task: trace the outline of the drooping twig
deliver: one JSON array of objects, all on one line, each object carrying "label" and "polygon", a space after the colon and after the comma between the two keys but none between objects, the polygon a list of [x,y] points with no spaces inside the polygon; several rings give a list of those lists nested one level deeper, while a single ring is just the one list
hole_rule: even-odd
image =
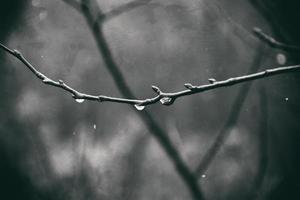
[{"label": "drooping twig", "polygon": [[217,81],[211,78],[209,80],[209,84],[200,85],[198,86],[187,83],[185,84],[186,90],[170,93],[172,92],[163,92],[156,86],[152,86],[153,90],[158,94],[155,97],[143,99],[135,99],[123,98],[101,95],[93,95],[80,92],[68,85],[62,80],[55,81],[45,75],[39,71],[17,50],[12,50],[0,43],[0,47],[18,59],[38,78],[43,81],[43,83],[57,87],[62,89],[72,94],[73,99],[80,99],[96,101],[103,102],[112,102],[143,106],[154,104],[160,101],[164,105],[171,105],[177,98],[194,94],[201,93],[206,91],[215,89],[223,87],[227,87],[239,84],[246,82],[269,77],[275,75],[298,71],[300,70],[300,65],[296,65],[281,67],[270,69],[265,70],[260,72],[231,78],[225,80]]},{"label": "drooping twig", "polygon": [[256,27],[253,29],[254,34],[261,40],[269,45],[270,47],[279,49],[290,52],[295,52],[300,53],[300,48],[299,46],[289,45],[278,41],[272,37],[262,31],[260,28]]}]

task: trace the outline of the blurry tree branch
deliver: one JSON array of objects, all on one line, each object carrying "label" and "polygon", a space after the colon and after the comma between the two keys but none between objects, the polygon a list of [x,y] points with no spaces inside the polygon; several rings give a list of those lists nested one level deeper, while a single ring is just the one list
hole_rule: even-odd
[{"label": "blurry tree branch", "polygon": [[258,147],[259,152],[258,155],[258,165],[256,174],[254,177],[252,185],[249,192],[250,192],[249,196],[247,199],[251,200],[260,199],[259,197],[261,197],[262,193],[262,187],[265,177],[268,165],[268,150],[269,144],[268,139],[268,98],[266,94],[266,89],[262,86],[259,90],[259,94],[260,108],[261,112],[260,115],[260,119],[261,123],[259,132],[258,141],[259,146]]},{"label": "blurry tree branch", "polygon": [[286,51],[291,52],[296,52],[300,53],[300,48],[299,46],[289,45],[278,41],[272,37],[263,32],[260,28],[256,27],[252,29],[254,33],[259,39],[267,44],[271,47]]},{"label": "blurry tree branch", "polygon": [[[215,157],[215,156],[219,151],[226,139],[230,133],[231,129],[234,127],[237,122],[239,117],[242,110],[243,105],[249,92],[251,87],[251,83],[249,83],[244,85],[240,88],[236,97],[234,100],[228,116],[226,121],[213,142],[213,143],[206,152],[201,160],[195,170],[195,172],[200,179],[203,173],[204,174]],[[248,73],[253,73],[257,71],[258,71],[261,61],[264,56],[263,49],[259,47],[253,62],[248,71]]]}]

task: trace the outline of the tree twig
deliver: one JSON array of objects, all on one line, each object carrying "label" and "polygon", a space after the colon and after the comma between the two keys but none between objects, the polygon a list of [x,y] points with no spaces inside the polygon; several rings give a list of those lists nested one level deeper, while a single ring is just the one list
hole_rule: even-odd
[{"label": "tree twig", "polygon": [[235,85],[254,80],[265,78],[267,77],[290,72],[294,72],[300,70],[300,65],[296,65],[281,67],[270,69],[265,70],[260,72],[231,78],[225,80],[217,81],[211,77],[209,80],[209,84],[200,85],[198,86],[187,83],[184,86],[188,89],[180,91],[171,93],[172,92],[163,92],[156,86],[152,86],[152,88],[157,95],[155,97],[143,99],[133,99],[123,98],[101,95],[93,95],[80,92],[68,85],[62,80],[55,81],[45,75],[39,71],[17,50],[13,50],[0,43],[0,47],[4,50],[12,55],[18,59],[38,78],[45,84],[60,88],[70,93],[74,99],[79,99],[96,101],[103,102],[110,102],[123,103],[132,105],[145,106],[154,104],[160,101],[161,104],[166,105],[172,105],[177,98],[194,94],[200,93],[211,90],[223,87],[227,87]]},{"label": "tree twig", "polygon": [[290,52],[295,52],[300,53],[300,48],[299,46],[289,45],[278,41],[274,38],[263,32],[260,28],[256,27],[253,28],[253,33],[262,41],[269,45],[270,47],[279,49]]}]

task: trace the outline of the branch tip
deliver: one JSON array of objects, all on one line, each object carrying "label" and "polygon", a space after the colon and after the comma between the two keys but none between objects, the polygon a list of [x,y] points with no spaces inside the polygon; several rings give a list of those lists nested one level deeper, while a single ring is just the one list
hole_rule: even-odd
[{"label": "branch tip", "polygon": [[159,96],[161,94],[161,90],[156,86],[152,85],[151,87],[155,93],[157,93]]},{"label": "branch tip", "polygon": [[187,89],[191,90],[195,89],[195,85],[194,87],[191,83],[185,83],[184,85]]},{"label": "branch tip", "polygon": [[216,81],[217,83],[216,79],[213,78],[209,78],[208,80],[210,84],[214,84]]}]

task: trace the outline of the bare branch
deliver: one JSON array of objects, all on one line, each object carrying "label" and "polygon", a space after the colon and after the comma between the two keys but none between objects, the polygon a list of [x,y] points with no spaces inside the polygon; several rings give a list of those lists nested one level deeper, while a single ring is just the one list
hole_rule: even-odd
[{"label": "bare branch", "polygon": [[253,29],[253,33],[261,40],[269,45],[270,47],[280,49],[285,51],[294,52],[300,53],[300,48],[299,46],[289,45],[278,41],[272,37],[263,32],[260,28],[256,27],[254,28]]},{"label": "bare branch", "polygon": [[300,70],[300,65],[287,66],[269,69],[256,73],[249,74],[244,76],[235,77],[220,81],[216,81],[215,79],[209,79],[211,84],[206,84],[198,86],[193,85],[189,83],[185,83],[185,87],[189,89],[171,93],[163,92],[156,86],[152,86],[152,88],[157,94],[157,96],[151,98],[141,99],[133,99],[123,98],[101,95],[95,95],[87,94],[80,92],[68,85],[62,80],[56,81],[53,80],[37,70],[18,50],[12,50],[0,43],[0,47],[4,50],[12,55],[18,59],[38,78],[45,84],[60,88],[72,94],[73,99],[83,99],[102,102],[112,102],[129,104],[134,105],[145,106],[154,104],[160,101],[164,105],[172,105],[177,98],[207,91],[223,87],[227,87],[246,82],[280,74],[297,71]]}]

